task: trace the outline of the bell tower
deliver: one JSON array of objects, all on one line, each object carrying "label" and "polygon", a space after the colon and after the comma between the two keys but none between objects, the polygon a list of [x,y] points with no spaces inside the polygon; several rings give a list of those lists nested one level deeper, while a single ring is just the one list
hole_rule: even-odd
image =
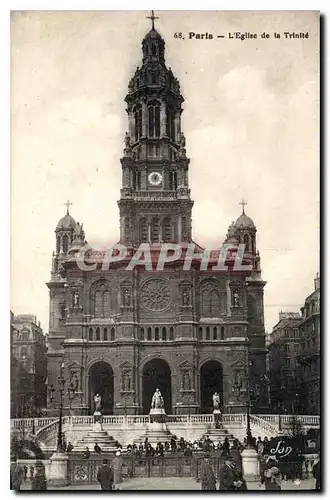
[{"label": "bell tower", "polygon": [[181,130],[181,118],[183,98],[180,92],[180,86],[171,69],[166,67],[165,58],[165,42],[154,26],[155,15],[151,13],[152,28],[142,41],[142,66],[137,68],[133,77],[129,83],[128,93],[125,99],[128,118],[128,131],[125,136],[124,154],[121,160],[122,168],[122,180],[121,197],[118,203],[120,212],[121,244],[136,246],[143,243],[157,244],[163,242],[191,242],[191,213],[193,202],[190,198],[190,191],[188,183],[188,174],[189,160],[186,155],[185,138]]}]

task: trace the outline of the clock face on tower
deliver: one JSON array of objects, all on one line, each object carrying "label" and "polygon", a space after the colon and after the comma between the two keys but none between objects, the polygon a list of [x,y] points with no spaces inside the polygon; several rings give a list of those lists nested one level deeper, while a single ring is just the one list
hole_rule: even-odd
[{"label": "clock face on tower", "polygon": [[158,172],[151,172],[148,176],[148,180],[151,185],[157,186],[161,184],[163,179],[162,174]]}]

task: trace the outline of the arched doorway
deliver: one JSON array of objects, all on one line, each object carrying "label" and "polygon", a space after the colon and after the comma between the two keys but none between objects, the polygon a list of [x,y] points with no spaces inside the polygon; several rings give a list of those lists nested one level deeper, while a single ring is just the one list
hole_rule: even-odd
[{"label": "arched doorway", "polygon": [[168,364],[163,359],[153,359],[146,363],[143,369],[142,384],[142,396],[143,414],[148,414],[150,411],[152,397],[156,389],[159,388],[164,399],[164,405],[167,415],[172,413],[171,379],[171,372]]},{"label": "arched doorway", "polygon": [[102,414],[106,415],[113,414],[114,385],[113,378],[113,371],[111,367],[108,363],[101,361],[93,364],[89,371],[89,402],[90,412],[94,414],[94,396],[98,393],[101,397],[101,402]]},{"label": "arched doorway", "polygon": [[222,366],[219,362],[214,360],[206,361],[201,367],[200,372],[200,396],[201,412],[209,414],[213,412],[213,395],[216,391],[220,396],[220,401],[221,407],[223,404],[223,373]]}]

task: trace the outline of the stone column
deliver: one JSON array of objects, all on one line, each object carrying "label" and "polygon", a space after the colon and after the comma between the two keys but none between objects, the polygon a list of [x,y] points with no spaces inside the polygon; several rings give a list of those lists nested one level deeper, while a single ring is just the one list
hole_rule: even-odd
[{"label": "stone column", "polygon": [[50,486],[65,486],[69,484],[67,471],[68,467],[68,462],[69,458],[66,453],[59,452],[55,452],[50,459],[49,469],[48,480]]},{"label": "stone column", "polygon": [[148,230],[148,243],[151,243],[151,220],[149,219],[147,220]]},{"label": "stone column", "polygon": [[164,102],[162,102],[160,110],[160,125],[161,129],[160,132],[161,132],[160,136],[162,137],[166,136],[166,107]]},{"label": "stone column", "polygon": [[258,481],[260,477],[259,466],[258,456],[256,450],[253,448],[246,447],[243,451],[241,455],[242,456],[242,460],[243,476],[246,481]]},{"label": "stone column", "polygon": [[180,214],[178,217],[178,241],[181,242],[182,240],[182,217]]},{"label": "stone column", "polygon": [[143,101],[142,104],[142,137],[147,137],[148,133],[147,129],[148,123],[148,112],[147,105],[145,101]]}]

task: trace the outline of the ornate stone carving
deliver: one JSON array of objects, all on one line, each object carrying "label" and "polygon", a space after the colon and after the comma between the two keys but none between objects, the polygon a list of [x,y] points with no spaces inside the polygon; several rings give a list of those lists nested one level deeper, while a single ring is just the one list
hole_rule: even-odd
[{"label": "ornate stone carving", "polygon": [[141,302],[144,308],[151,311],[160,311],[166,309],[171,303],[171,291],[165,280],[156,278],[148,280],[142,287],[141,292]]},{"label": "ornate stone carving", "polygon": [[190,306],[190,290],[188,288],[184,288],[182,291],[182,305],[185,306]]}]

